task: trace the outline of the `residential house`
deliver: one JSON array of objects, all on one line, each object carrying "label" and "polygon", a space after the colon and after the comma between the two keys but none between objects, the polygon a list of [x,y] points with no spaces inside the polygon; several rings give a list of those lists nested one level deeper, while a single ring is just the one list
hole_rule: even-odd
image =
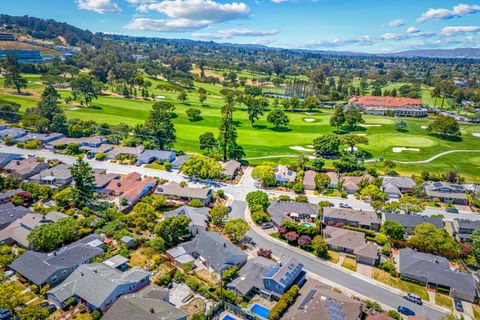
[{"label": "residential house", "polygon": [[12,198],[16,195],[26,193],[21,189],[19,188],[17,189],[0,193],[0,204],[3,204],[11,202]]},{"label": "residential house", "polygon": [[156,185],[156,180],[152,177],[147,177],[143,178],[138,172],[132,172],[120,178],[111,180],[109,184],[105,187],[105,191],[110,193],[117,198],[115,200],[118,206],[123,206],[122,201],[126,201],[127,206],[131,206],[135,204],[144,196],[154,189]]},{"label": "residential house", "polygon": [[50,287],[54,287],[64,280],[76,269],[81,265],[89,262],[94,258],[103,253],[103,244],[104,238],[98,234],[93,234],[84,238],[62,248],[50,253],[45,253],[33,251],[27,251],[17,258],[11,265],[11,269],[17,272],[32,283],[42,287],[48,284]]},{"label": "residential house", "polygon": [[409,248],[400,250],[399,259],[399,271],[402,277],[414,280],[425,284],[430,288],[441,288],[449,290],[450,296],[471,302],[474,301],[477,294],[477,289],[474,275],[452,270],[449,262],[446,258],[436,255],[418,252]]},{"label": "residential house", "polygon": [[9,127],[2,130],[0,130],[0,140],[4,140],[8,138],[15,140],[28,134],[28,131],[24,129],[16,127]]},{"label": "residential house", "polygon": [[328,177],[330,181],[327,187],[330,189],[337,189],[339,185],[339,176],[337,172],[330,172],[330,171],[325,173]]},{"label": "residential house", "polygon": [[295,183],[296,179],[297,173],[289,169],[288,166],[284,165],[277,165],[275,168],[275,179],[278,184],[283,185],[289,183]]},{"label": "residential house", "polygon": [[0,169],[2,169],[9,163],[14,160],[21,160],[22,158],[23,157],[19,154],[5,153],[1,152],[3,153],[0,153]]},{"label": "residential house", "polygon": [[150,273],[137,267],[132,268],[124,272],[101,263],[85,264],[80,266],[59,285],[55,288],[48,291],[47,294],[48,299],[53,302],[60,308],[64,308],[66,302],[69,298],[73,297],[86,306],[90,310],[98,310],[104,313],[118,299],[123,295],[136,292],[149,284]]},{"label": "residential house", "polygon": [[212,189],[208,188],[190,187],[186,186],[182,187],[179,183],[172,181],[166,184],[160,185],[157,188],[156,193],[163,195],[170,199],[180,199],[189,201],[196,199],[202,201],[203,205],[208,205],[212,199]]},{"label": "residential house", "polygon": [[366,181],[370,182],[373,181],[373,177],[369,175],[365,175],[361,176],[344,176],[342,180],[343,180],[342,189],[346,191],[348,195],[349,194],[353,194],[357,193],[360,189],[360,185],[362,181]]},{"label": "residential house", "polygon": [[140,147],[135,147],[117,146],[107,153],[106,159],[109,160],[115,159],[119,156],[126,155],[128,155],[137,159],[138,159],[138,157],[141,153],[143,149],[143,147],[139,146]]},{"label": "residential house", "polygon": [[435,200],[433,199],[438,199],[442,202],[452,203],[462,205],[468,204],[467,196],[464,188],[462,185],[454,184],[448,182],[444,182],[440,181],[434,182],[429,181],[425,182],[423,186],[426,194],[431,202]]},{"label": "residential house", "polygon": [[139,320],[187,320],[187,314],[174,306],[169,301],[169,291],[154,284],[149,285],[149,286],[134,294],[125,295],[119,298],[106,312],[101,319],[104,320],[130,320],[134,319]]},{"label": "residential house", "polygon": [[36,183],[41,184],[57,186],[61,187],[72,183],[73,179],[70,169],[70,166],[62,163],[54,167],[46,169],[41,171],[37,174],[29,178],[29,180]]},{"label": "residential house", "polygon": [[267,212],[270,214],[273,224],[278,228],[284,220],[298,221],[303,220],[314,220],[318,215],[318,205],[301,202],[285,201],[278,200],[274,200],[270,202]]},{"label": "residential house", "polygon": [[190,234],[194,235],[207,230],[208,225],[209,213],[209,208],[205,207],[198,208],[189,206],[183,206],[173,210],[164,212],[164,218],[175,217],[179,215],[183,215],[189,218],[190,222],[188,228]]},{"label": "residential house", "polygon": [[382,191],[388,194],[390,198],[400,198],[403,194],[408,193],[412,193],[414,188],[416,184],[412,178],[406,177],[396,177],[384,176],[382,184]]},{"label": "residential house", "polygon": [[111,151],[115,146],[116,145],[108,144],[104,143],[97,147],[83,146],[80,147],[80,150],[84,151],[87,153],[88,157],[92,158],[96,156],[97,154],[101,153],[105,153],[105,154]]},{"label": "residential house", "polygon": [[189,156],[187,155],[183,155],[178,157],[171,163],[172,169],[179,170],[183,165],[189,158]]},{"label": "residential house", "polygon": [[237,172],[241,167],[241,163],[235,160],[231,160],[221,163],[222,169],[223,169],[221,172],[221,176],[225,177],[229,179],[233,179],[235,176]]},{"label": "residential house", "polygon": [[12,177],[20,180],[24,180],[29,178],[34,175],[38,174],[39,172],[48,168],[49,164],[45,162],[39,161],[34,157],[27,157],[26,159],[18,160],[14,160],[7,164],[3,169]]},{"label": "residential house", "polygon": [[306,170],[303,177],[303,185],[305,190],[316,190],[316,186],[315,179],[317,173],[313,170]]},{"label": "residential house", "polygon": [[414,228],[423,223],[429,223],[439,228],[443,229],[444,225],[443,220],[439,218],[434,218],[427,216],[412,214],[409,215],[405,214],[401,214],[386,212],[384,215],[384,221],[394,221],[400,223],[403,227],[404,230],[407,235],[412,235]]},{"label": "residential house", "polygon": [[[201,262],[208,268],[215,271],[220,274],[223,270],[228,269],[234,266],[241,268],[247,261],[247,255],[242,250],[231,243],[219,234],[214,232],[204,231],[196,235],[195,238],[178,246],[179,250],[184,250],[185,254],[183,255],[188,255]],[[171,255],[169,256],[178,263],[179,255],[175,258]],[[171,254],[168,250],[166,254]]]},{"label": "residential house", "polygon": [[327,243],[330,248],[337,251],[355,255],[357,262],[369,265],[375,265],[378,259],[378,249],[376,245],[368,243],[366,243],[365,234],[361,232],[327,226],[323,232]]},{"label": "residential house", "polygon": [[60,133],[50,133],[46,134],[38,133],[32,133],[30,132],[25,135],[19,138],[15,139],[16,142],[25,142],[29,141],[34,140],[40,141],[43,144],[45,144],[55,140],[57,140],[64,137],[64,135]]},{"label": "residential house", "polygon": [[470,241],[470,237],[473,232],[480,229],[480,221],[478,220],[458,219],[454,219],[453,222],[453,227],[454,235],[458,241],[465,242],[466,242]]},{"label": "residential house", "polygon": [[56,222],[60,219],[69,217],[61,213],[55,212],[50,212],[45,215],[34,213],[28,213],[24,216],[15,220],[2,230],[0,230],[0,245],[8,244],[8,245],[16,243],[16,244],[25,248],[29,248],[28,236],[33,229],[37,226],[43,224]]},{"label": "residential house", "polygon": [[249,259],[244,266],[240,269],[239,276],[226,285],[228,289],[234,290],[238,294],[250,300],[255,294],[262,294],[265,290],[263,280],[265,273],[272,267],[276,266],[276,262],[270,259],[267,259],[263,257],[254,257],[256,258]]},{"label": "residential house", "polygon": [[[23,218],[23,217],[31,212],[30,210],[22,206],[16,206],[14,205],[10,202],[0,203],[0,230],[2,230],[9,226],[10,224],[19,219]],[[11,192],[11,193],[15,194],[15,191]]]},{"label": "residential house", "polygon": [[92,147],[93,148],[98,147],[103,144],[106,143],[106,139],[102,136],[91,136],[89,137],[85,137],[79,138],[79,144],[81,147],[84,146]]},{"label": "residential house", "polygon": [[323,207],[323,223],[327,225],[348,225],[353,227],[357,227],[369,229],[377,231],[380,229],[380,220],[377,215],[375,211],[356,209],[337,208],[331,207]]},{"label": "residential house", "polygon": [[472,183],[468,183],[470,184],[464,184],[464,187],[466,191],[476,196],[480,196],[480,184]]},{"label": "residential house", "polygon": [[64,147],[70,144],[76,144],[80,146],[81,138],[77,138],[63,137],[64,138],[57,139],[44,144],[44,148],[50,150],[52,150]]},{"label": "residential house", "polygon": [[155,161],[159,161],[159,162],[163,163],[167,161],[171,163],[172,162],[174,161],[176,156],[176,152],[174,151],[159,150],[145,149],[137,156],[137,161],[144,164],[149,164]]},{"label": "residential house", "polygon": [[268,293],[274,298],[278,299],[293,285],[297,285],[300,287],[305,283],[305,271],[303,271],[303,264],[296,260],[295,258],[283,256],[281,260],[275,265],[268,268],[263,276],[263,281],[264,291]]},{"label": "residential house", "polygon": [[95,186],[97,191],[100,191],[104,189],[112,180],[121,178],[120,177],[120,175],[115,173],[109,173],[104,169],[94,169],[93,175],[95,179]]},{"label": "residential house", "polygon": [[123,236],[120,240],[120,242],[124,244],[127,249],[131,249],[135,247],[136,247],[136,242],[134,238],[130,236]]},{"label": "residential house", "polygon": [[358,320],[363,319],[362,304],[360,301],[335,291],[331,287],[310,278],[299,291],[299,295],[293,304],[288,308],[287,312],[283,315],[282,319],[289,320],[309,320],[332,319]]}]

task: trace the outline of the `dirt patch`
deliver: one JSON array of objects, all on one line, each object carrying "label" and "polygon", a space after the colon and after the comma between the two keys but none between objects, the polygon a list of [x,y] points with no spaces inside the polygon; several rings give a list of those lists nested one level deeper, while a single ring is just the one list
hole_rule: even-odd
[{"label": "dirt patch", "polygon": [[312,152],[316,151],[314,149],[306,148],[299,146],[291,146],[290,149],[298,151]]},{"label": "dirt patch", "polygon": [[417,148],[398,147],[394,147],[393,149],[392,147],[392,151],[395,153],[400,153],[404,151],[413,151],[417,152],[421,150]]}]

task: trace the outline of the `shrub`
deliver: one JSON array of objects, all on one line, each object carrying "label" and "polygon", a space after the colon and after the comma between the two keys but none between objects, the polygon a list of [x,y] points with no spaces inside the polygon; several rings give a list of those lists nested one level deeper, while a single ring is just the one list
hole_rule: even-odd
[{"label": "shrub", "polygon": [[194,207],[199,208],[204,206],[204,203],[200,200],[196,199],[192,199],[194,200],[189,201],[188,205],[192,207]]},{"label": "shrub", "polygon": [[27,149],[37,149],[41,146],[41,142],[38,140],[31,140],[24,143],[24,148]]},{"label": "shrub", "polygon": [[298,234],[294,231],[290,231],[285,234],[285,238],[290,242],[295,242],[299,238]]},{"label": "shrub", "polygon": [[272,257],[272,250],[260,248],[257,252],[257,255],[261,257],[268,258],[266,259],[271,259]]},{"label": "shrub", "polygon": [[379,267],[380,269],[385,271],[389,273],[393,276],[396,276],[396,269],[394,263],[391,261],[393,260],[386,260],[385,262],[380,264]]},{"label": "shrub", "polygon": [[381,245],[385,245],[388,241],[388,240],[387,236],[381,233],[379,233],[375,236],[374,240],[377,244]]},{"label": "shrub", "polygon": [[105,159],[107,155],[106,153],[100,152],[96,154],[94,158],[99,161],[101,161],[105,160]]},{"label": "shrub", "polygon": [[292,186],[293,191],[298,194],[303,193],[304,189],[304,187],[302,183],[300,182],[296,183]]},{"label": "shrub", "polygon": [[296,285],[293,285],[279,300],[276,304],[271,310],[269,314],[269,320],[276,320],[280,319],[283,314],[288,308],[295,300],[299,293],[300,288]]},{"label": "shrub", "polygon": [[389,245],[388,243],[384,245],[381,249],[381,254],[385,255],[386,256],[390,256],[391,252],[391,248],[390,243]]},{"label": "shrub", "polygon": [[169,162],[168,160],[164,162],[165,171],[166,170],[168,171],[171,170],[172,166],[170,162],[170,160]]},{"label": "shrub", "polygon": [[298,195],[295,199],[296,202],[299,202],[308,203],[308,197],[305,195]]},{"label": "shrub", "polygon": [[368,229],[361,228],[357,227],[347,226],[349,225],[344,225],[343,228],[346,229],[354,231],[357,231],[365,233],[366,236],[372,237],[372,238],[376,236],[376,235],[375,231]]},{"label": "shrub", "polygon": [[252,191],[254,192],[249,192],[246,197],[246,200],[250,208],[257,204],[262,206],[265,211],[268,208],[269,204],[268,194],[262,191]]},{"label": "shrub", "polygon": [[252,213],[252,220],[257,224],[262,224],[262,223],[270,221],[271,219],[268,213],[267,213],[262,210],[260,211],[256,211]]},{"label": "shrub", "polygon": [[309,236],[305,235],[302,235],[298,240],[298,244],[303,248],[308,248],[310,245],[312,241],[312,240]]},{"label": "shrub", "polygon": [[401,316],[397,311],[393,310],[389,310],[387,313],[388,316],[395,319],[400,320],[403,318]]},{"label": "shrub", "polygon": [[63,303],[65,309],[68,309],[72,307],[78,303],[78,302],[75,297],[71,297],[67,299],[64,303],[64,305]]}]

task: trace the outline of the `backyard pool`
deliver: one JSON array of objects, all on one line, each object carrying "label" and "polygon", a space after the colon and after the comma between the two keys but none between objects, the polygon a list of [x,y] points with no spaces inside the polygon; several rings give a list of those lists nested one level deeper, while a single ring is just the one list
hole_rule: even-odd
[{"label": "backyard pool", "polygon": [[250,310],[250,311],[259,316],[265,319],[268,319],[268,317],[270,310],[258,304],[254,304]]},{"label": "backyard pool", "polygon": [[303,225],[301,226],[307,227],[311,227],[315,225],[312,224],[307,222],[305,222],[301,224]]},{"label": "backyard pool", "polygon": [[225,315],[222,320],[236,320],[236,319],[229,315]]}]

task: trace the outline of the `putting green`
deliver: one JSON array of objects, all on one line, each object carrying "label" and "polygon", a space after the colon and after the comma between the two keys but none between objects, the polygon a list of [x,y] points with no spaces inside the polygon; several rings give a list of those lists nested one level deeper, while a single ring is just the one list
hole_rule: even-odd
[{"label": "putting green", "polygon": [[395,146],[412,147],[430,147],[435,145],[437,143],[431,139],[427,137],[421,137],[410,135],[404,135],[400,136],[386,137],[383,139],[384,143]]}]

